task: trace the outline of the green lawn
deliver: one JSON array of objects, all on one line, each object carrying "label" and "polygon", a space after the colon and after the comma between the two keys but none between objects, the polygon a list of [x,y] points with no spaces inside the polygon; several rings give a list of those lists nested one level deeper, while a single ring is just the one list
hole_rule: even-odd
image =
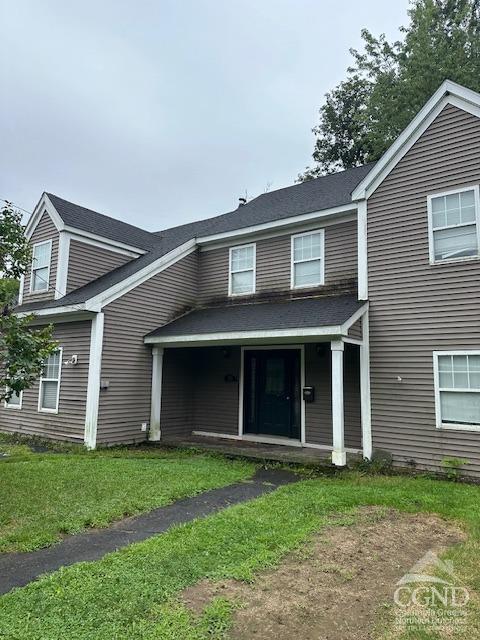
[{"label": "green lawn", "polygon": [[77,532],[87,527],[100,527],[124,516],[145,512],[184,497],[194,495],[205,490],[230,484],[250,476],[254,471],[254,466],[248,462],[230,461],[221,458],[187,452],[126,448],[89,453],[84,452],[33,454],[27,446],[0,443],[0,451],[10,452],[11,458],[0,459],[0,552],[25,551],[49,545],[60,539],[62,534]]},{"label": "green lawn", "polygon": [[[362,505],[382,505],[410,512],[434,512],[463,524],[469,535],[468,541],[449,552],[462,579],[475,595],[480,592],[480,491],[478,487],[418,478],[392,477],[367,477],[352,473],[333,478],[318,478],[283,487],[254,501],[232,507],[216,515],[171,529],[167,533],[108,555],[100,561],[71,566],[0,598],[0,638],[42,640],[154,640],[203,640],[222,637],[228,627],[232,604],[221,599],[214,600],[197,619],[174,598],[179,591],[205,577],[214,578],[232,577],[250,581],[260,569],[274,565],[289,551],[305,542],[312,533],[321,529],[331,514],[346,513]],[[410,640],[436,640],[441,637],[421,630],[403,638]],[[478,628],[469,637],[480,637]]]}]

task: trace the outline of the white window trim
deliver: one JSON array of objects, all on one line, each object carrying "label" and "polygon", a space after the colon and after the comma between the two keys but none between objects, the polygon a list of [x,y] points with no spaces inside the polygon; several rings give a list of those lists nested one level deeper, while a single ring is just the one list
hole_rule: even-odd
[{"label": "white window trim", "polygon": [[10,404],[6,399],[4,402],[4,406],[6,409],[21,410],[23,401],[23,389],[19,394],[19,403],[18,405],[14,405]]},{"label": "white window trim", "polygon": [[[52,240],[50,240],[34,243],[32,246],[32,260],[30,276],[30,283],[29,292],[32,294],[45,294],[49,292],[50,286],[51,263],[52,257]],[[40,290],[33,290],[34,276],[34,257],[35,247],[50,244],[50,253],[48,266],[47,283],[47,288]]]},{"label": "white window trim", "polygon": [[[429,258],[430,264],[443,264],[455,262],[461,262],[474,260],[478,260],[480,256],[480,192],[479,185],[477,184],[441,192],[427,195],[428,227],[429,249]],[[435,260],[434,238],[432,200],[436,198],[467,192],[474,190],[475,208],[475,220],[477,235],[477,244],[478,250],[475,256],[456,257],[439,260]],[[453,228],[465,226],[470,226],[475,223],[463,223],[458,225],[452,225],[434,230],[436,231],[447,228]]]},{"label": "white window trim", "polygon": [[[292,235],[291,238],[291,289],[306,289],[324,285],[325,279],[325,230],[323,228]],[[320,281],[316,283],[312,283],[304,285],[295,285],[295,272],[294,268],[295,264],[299,264],[301,262],[310,262],[318,258],[294,262],[294,242],[296,238],[313,235],[315,234],[320,234],[320,245],[321,249],[320,262],[321,269],[320,276]]]},{"label": "white window trim", "polygon": [[[239,245],[229,248],[229,273],[228,296],[231,297],[238,297],[252,295],[256,293],[256,243],[251,243],[243,245]],[[234,273],[253,271],[253,287],[251,291],[238,293],[234,293],[232,285],[233,284],[232,259],[233,251],[239,249],[244,249],[248,248],[253,248],[253,268],[239,270]]]},{"label": "white window trim", "polygon": [[42,408],[41,404],[42,398],[42,383],[45,381],[53,381],[57,382],[57,379],[43,378],[43,375],[40,376],[39,385],[38,408],[38,412],[45,413],[58,414],[59,408],[59,402],[61,381],[62,363],[63,351],[63,347],[58,347],[57,352],[58,350],[60,355],[59,359],[59,363],[58,382],[57,388],[56,409]]},{"label": "white window trim", "polygon": [[[480,432],[480,425],[462,425],[443,422],[441,415],[441,410],[440,395],[441,391],[452,391],[451,389],[444,389],[440,388],[439,379],[439,363],[438,365],[439,356],[457,356],[480,355],[480,350],[461,350],[453,351],[450,350],[446,351],[433,351],[433,358],[434,382],[435,404],[436,426],[437,429],[447,430],[470,431]],[[457,389],[453,391],[464,392],[477,392],[476,390],[468,389]]]}]

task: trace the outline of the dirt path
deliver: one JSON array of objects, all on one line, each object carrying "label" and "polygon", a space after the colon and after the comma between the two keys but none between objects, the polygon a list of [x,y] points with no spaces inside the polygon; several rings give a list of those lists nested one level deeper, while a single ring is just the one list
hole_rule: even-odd
[{"label": "dirt path", "polygon": [[395,511],[376,508],[365,508],[360,511],[347,526],[329,526],[300,550],[288,556],[277,570],[263,572],[252,586],[231,580],[219,583],[204,581],[186,590],[182,596],[185,604],[199,613],[213,597],[219,596],[238,601],[240,606],[234,615],[234,625],[228,637],[242,640],[371,640],[383,606],[392,604],[396,581],[429,550],[439,553],[446,547],[460,542],[464,536],[459,529],[435,516],[402,514]]}]

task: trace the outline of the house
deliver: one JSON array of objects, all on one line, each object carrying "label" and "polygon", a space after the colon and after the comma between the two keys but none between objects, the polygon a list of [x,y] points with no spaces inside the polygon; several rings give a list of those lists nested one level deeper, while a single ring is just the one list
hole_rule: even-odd
[{"label": "house", "polygon": [[174,440],[196,434],[262,443],[287,444],[331,452],[333,464],[344,466],[348,452],[359,452],[369,459],[374,449],[390,451],[396,464],[436,470],[447,455],[468,459],[467,473],[480,476],[480,95],[447,80],[378,162],[264,194],[224,215],[152,233],[44,193],[25,230],[33,246],[33,267],[22,283],[18,313],[35,312],[37,325],[53,322],[59,349],[49,359],[38,383],[0,409],[0,429],[85,443],[88,447],[153,440]]}]

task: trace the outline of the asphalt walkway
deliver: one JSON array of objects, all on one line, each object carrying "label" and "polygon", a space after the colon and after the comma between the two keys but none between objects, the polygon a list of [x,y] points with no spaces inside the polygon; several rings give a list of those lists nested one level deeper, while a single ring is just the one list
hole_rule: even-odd
[{"label": "asphalt walkway", "polygon": [[170,505],[158,508],[144,514],[117,522],[105,529],[89,530],[79,534],[68,536],[62,541],[50,547],[27,553],[14,553],[0,554],[0,594],[4,594],[16,587],[22,587],[42,575],[81,561],[96,561],[108,553],[164,532],[173,526],[184,523],[215,513],[232,505],[250,500],[272,491],[281,486],[298,480],[294,473],[285,470],[261,469],[251,479],[221,488],[210,490],[193,497],[180,500]]}]

